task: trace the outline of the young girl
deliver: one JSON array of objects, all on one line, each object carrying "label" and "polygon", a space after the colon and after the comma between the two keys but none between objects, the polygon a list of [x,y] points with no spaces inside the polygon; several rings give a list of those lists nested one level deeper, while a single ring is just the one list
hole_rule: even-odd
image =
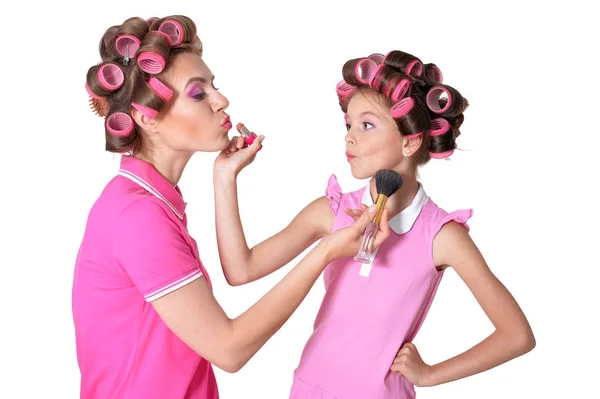
[{"label": "young girl", "polygon": [[[282,325],[299,305],[327,264],[338,257],[350,255],[358,249],[362,232],[369,222],[367,214],[360,221],[325,238],[273,289],[239,317],[230,320],[214,297],[208,273],[201,261],[196,243],[187,230],[186,206],[178,182],[189,159],[197,152],[221,152],[215,163],[215,170],[225,170],[255,155],[264,137],[259,137],[250,148],[237,152],[229,150],[241,141],[227,138],[232,125],[226,112],[229,102],[213,85],[214,76],[202,59],[202,44],[196,35],[196,25],[187,17],[178,15],[149,21],[139,18],[131,18],[107,30],[100,43],[101,63],[88,69],[86,85],[94,111],[105,119],[106,150],[123,154],[119,170],[106,186],[90,212],[75,266],[72,302],[78,362],[81,373],[81,398],[180,399],[217,399],[219,394],[211,363],[229,372],[238,371]],[[389,235],[385,218],[377,241],[381,242]]]},{"label": "young girl", "polygon": [[[443,159],[452,156],[467,102],[456,89],[442,83],[442,72],[433,64],[424,65],[418,58],[400,51],[392,51],[385,56],[378,54],[346,62],[342,69],[343,81],[338,84],[337,91],[347,127],[345,139],[347,159],[353,176],[358,179],[371,179],[365,188],[352,192],[344,193],[333,176],[329,179],[325,195],[306,206],[284,230],[251,249],[247,246],[239,218],[234,174],[216,177],[217,228],[218,242],[224,273],[230,284],[238,285],[259,279],[286,264],[317,240],[331,232],[351,224],[377,197],[374,176],[380,169],[393,169],[403,177],[404,185],[386,203],[392,235],[375,253],[374,260],[369,264],[358,263],[351,256],[332,262],[324,271],[326,293],[294,377],[290,398],[362,399],[415,398],[414,386],[431,386],[459,379],[490,369],[531,350],[535,342],[530,326],[516,301],[491,271],[468,233],[467,220],[473,215],[469,209],[448,213],[436,205],[417,178],[417,168],[432,159]],[[451,266],[467,285],[495,327],[494,333],[464,353],[435,365],[426,365],[412,343],[426,315],[444,271]]]}]

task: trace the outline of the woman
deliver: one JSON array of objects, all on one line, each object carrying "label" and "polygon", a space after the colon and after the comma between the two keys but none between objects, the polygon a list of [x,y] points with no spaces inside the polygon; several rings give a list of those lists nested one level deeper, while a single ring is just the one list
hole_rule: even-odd
[{"label": "woman", "polygon": [[[261,135],[249,148],[242,148],[243,141],[227,138],[231,123],[225,111],[229,102],[213,85],[213,75],[202,59],[202,47],[193,22],[185,16],[172,16],[148,22],[139,18],[128,19],[122,25],[109,28],[100,42],[101,63],[88,70],[86,86],[95,111],[106,118],[106,150],[123,154],[120,172],[108,184],[91,210],[76,262],[73,290],[73,306],[78,360],[82,376],[81,398],[218,398],[218,390],[211,364],[230,372],[238,371],[284,323],[299,305],[327,264],[337,258],[357,252],[362,232],[369,221],[368,214],[353,226],[326,237],[277,285],[247,311],[235,319],[229,319],[212,294],[209,276],[200,259],[196,243],[187,233],[186,204],[177,185],[187,163],[195,152],[222,151],[215,163],[215,170],[239,169],[252,161],[263,140]],[[385,216],[375,245],[380,244],[389,234]]]}]

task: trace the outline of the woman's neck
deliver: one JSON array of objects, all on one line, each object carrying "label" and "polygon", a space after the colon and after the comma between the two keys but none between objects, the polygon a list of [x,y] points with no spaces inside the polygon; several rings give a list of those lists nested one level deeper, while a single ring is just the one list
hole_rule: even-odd
[{"label": "woman's neck", "polygon": [[152,165],[157,171],[175,187],[181,178],[184,169],[190,159],[192,154],[175,153],[170,151],[159,151],[145,152],[139,151],[141,152],[134,153],[133,156]]}]

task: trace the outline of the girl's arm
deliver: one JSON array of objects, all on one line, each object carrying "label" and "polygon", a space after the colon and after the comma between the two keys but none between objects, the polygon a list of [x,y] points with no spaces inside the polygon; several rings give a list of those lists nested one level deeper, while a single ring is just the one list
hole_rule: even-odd
[{"label": "girl's arm", "polygon": [[463,226],[455,222],[449,222],[443,226],[435,238],[433,245],[433,255],[436,266],[440,267],[451,266],[467,285],[486,314],[495,327],[495,331],[485,339],[462,354],[432,366],[426,365],[421,359],[415,347],[410,343],[403,346],[392,365],[392,370],[404,376],[417,386],[432,386],[456,380],[488,370],[528,352],[535,348],[535,339],[531,328],[524,314],[516,301],[508,290],[491,271],[480,252]]},{"label": "girl's arm", "polygon": [[[325,197],[318,198],[307,206],[280,232],[251,248],[248,247],[240,218],[238,200],[236,179],[240,169],[252,160],[262,141],[262,136],[247,148],[231,148],[215,161],[214,178],[216,227],[219,255],[225,277],[230,285],[241,285],[261,278],[277,270],[291,261],[315,242],[330,232],[334,221],[334,215],[329,208],[329,200]],[[234,139],[231,143],[241,144]]]}]

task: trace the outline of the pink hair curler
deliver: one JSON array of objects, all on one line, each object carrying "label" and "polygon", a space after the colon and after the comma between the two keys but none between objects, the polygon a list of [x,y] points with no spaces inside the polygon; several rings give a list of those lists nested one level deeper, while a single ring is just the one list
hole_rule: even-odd
[{"label": "pink hair curler", "polygon": [[136,103],[131,102],[131,106],[133,107],[150,119],[155,119],[158,113],[159,112],[149,107]]},{"label": "pink hair curler", "polygon": [[448,121],[446,119],[442,118],[437,118],[432,120],[432,127],[429,133],[430,136],[438,136],[442,135],[446,133],[450,130],[450,125]]},{"label": "pink hair curler", "polygon": [[124,76],[123,72],[117,65],[110,63],[105,64],[101,65],[97,72],[97,76],[101,86],[108,91],[112,91],[116,90],[122,86],[124,81]]},{"label": "pink hair curler", "polygon": [[160,18],[154,17],[150,17],[152,18],[148,18],[146,21],[150,27],[155,21],[156,21]]},{"label": "pink hair curler", "polygon": [[409,75],[417,77],[421,76],[423,72],[423,66],[422,62],[417,59],[414,59],[414,60],[408,63],[404,70],[406,75]]},{"label": "pink hair curler", "polygon": [[116,38],[115,43],[115,47],[118,53],[127,59],[132,58],[139,49],[141,44],[140,39],[132,35],[121,35]]},{"label": "pink hair curler", "polygon": [[428,64],[424,66],[424,73],[425,77],[431,81],[431,82],[441,84],[443,81],[443,75],[440,69],[434,64]]},{"label": "pink hair curler", "polygon": [[410,87],[410,82],[406,79],[402,79],[396,85],[393,91],[389,96],[389,97],[393,102],[397,102],[406,95]]},{"label": "pink hair curler", "polygon": [[376,53],[369,55],[367,58],[373,61],[378,65],[382,63],[384,59],[384,55],[379,53]]},{"label": "pink hair curler", "polygon": [[394,119],[398,119],[408,114],[414,107],[415,103],[413,98],[409,97],[405,97],[393,105],[390,110],[391,115]]},{"label": "pink hair curler", "polygon": [[361,84],[368,85],[378,67],[376,63],[370,59],[366,58],[357,62],[355,66],[354,71],[356,78]]},{"label": "pink hair curler", "polygon": [[441,153],[437,153],[429,152],[429,156],[432,158],[437,159],[441,159],[450,157],[453,154],[454,150],[454,149]]},{"label": "pink hair curler", "polygon": [[[377,65],[376,69],[373,72],[370,77],[368,84],[370,87],[376,90],[379,90],[377,89],[379,88],[374,86],[373,83],[380,70],[384,67],[384,64],[382,63],[378,65]],[[381,83],[381,79],[379,79],[378,87],[379,86]]]},{"label": "pink hair curler", "polygon": [[[426,101],[427,105],[432,112],[440,114],[445,112],[449,110],[452,103],[452,99],[451,94],[449,90],[442,86],[435,86],[430,89],[426,97]],[[447,102],[443,108],[440,105],[440,100],[445,93],[447,97]]]},{"label": "pink hair curler", "polygon": [[422,135],[423,132],[419,132],[417,133],[413,133],[415,134],[404,136],[408,139],[412,139],[417,137],[421,135]]},{"label": "pink hair curler", "polygon": [[105,126],[108,132],[114,135],[119,137],[123,137],[129,135],[133,129],[134,124],[132,118],[127,113],[121,112],[117,112],[110,115],[106,120]]},{"label": "pink hair curler", "polygon": [[351,85],[342,80],[336,86],[336,92],[338,96],[342,98],[346,98],[350,97],[355,90],[356,86]]},{"label": "pink hair curler", "polygon": [[164,32],[156,30],[155,31],[151,31],[148,33],[151,33],[158,34],[162,36],[166,39],[170,46],[172,46],[172,40],[171,36],[170,36]]},{"label": "pink hair curler", "polygon": [[158,31],[162,32],[168,35],[171,39],[172,46],[177,46],[181,44],[184,38],[182,26],[178,22],[174,20],[166,20],[159,26]]},{"label": "pink hair curler", "polygon": [[173,93],[171,89],[164,85],[161,81],[154,77],[153,77],[149,79],[148,83],[149,85],[158,96],[162,98],[165,102],[169,101],[172,97]]},{"label": "pink hair curler", "polygon": [[137,60],[138,65],[142,71],[151,74],[158,74],[164,70],[166,63],[165,58],[160,54],[153,52],[149,51],[145,51],[138,55]]},{"label": "pink hair curler", "polygon": [[92,91],[89,87],[88,83],[86,81],[85,86],[85,88],[89,96],[94,99],[100,99],[101,97],[92,92]]}]

